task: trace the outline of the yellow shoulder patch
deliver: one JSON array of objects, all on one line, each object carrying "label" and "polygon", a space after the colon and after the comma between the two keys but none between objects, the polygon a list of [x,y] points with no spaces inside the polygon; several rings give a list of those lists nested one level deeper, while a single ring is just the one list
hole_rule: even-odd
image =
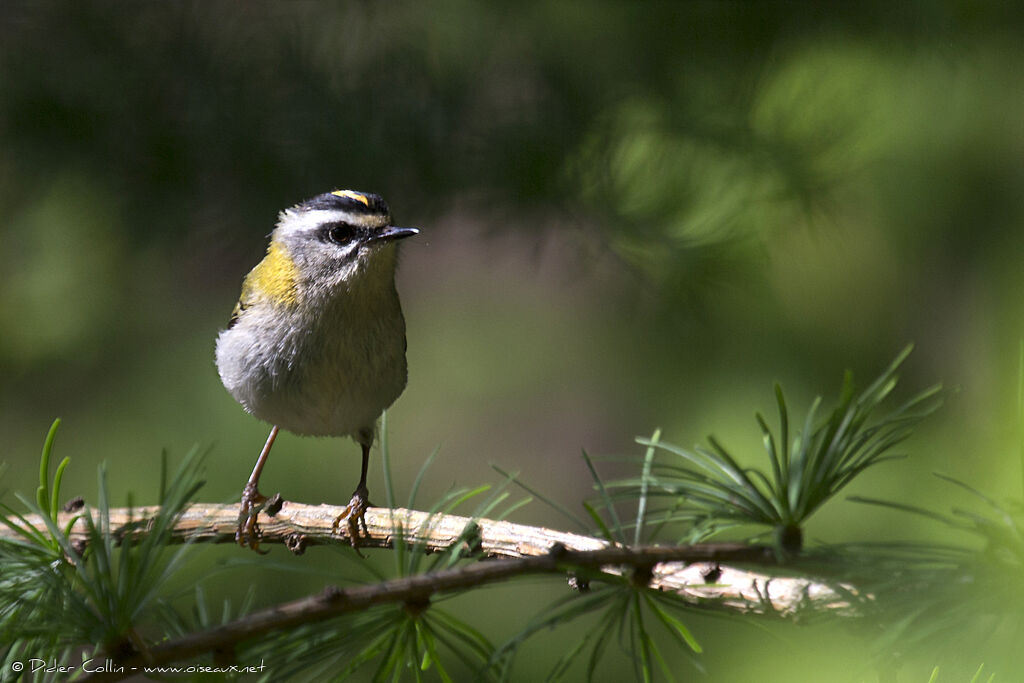
[{"label": "yellow shoulder patch", "polygon": [[369,200],[365,195],[349,190],[339,190],[331,192],[332,195],[341,197],[345,197],[359,201],[368,207],[369,207]]},{"label": "yellow shoulder patch", "polygon": [[298,269],[285,247],[275,240],[270,243],[266,257],[251,270],[244,280],[239,305],[242,310],[257,299],[264,299],[275,305],[290,306],[298,304]]}]

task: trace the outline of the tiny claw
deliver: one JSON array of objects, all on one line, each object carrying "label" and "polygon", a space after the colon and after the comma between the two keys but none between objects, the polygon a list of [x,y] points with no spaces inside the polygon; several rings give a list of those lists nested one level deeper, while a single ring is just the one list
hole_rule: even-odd
[{"label": "tiny claw", "polygon": [[369,531],[365,519],[365,513],[369,505],[368,496],[368,491],[364,486],[360,486],[354,492],[351,499],[345,509],[333,522],[332,529],[334,533],[338,533],[343,522],[345,523],[348,536],[352,546],[361,557],[358,548],[360,524],[366,536],[369,537]]},{"label": "tiny claw", "polygon": [[236,543],[242,547],[247,547],[261,554],[266,554],[270,551],[263,551],[259,549],[259,543],[260,529],[258,523],[258,516],[268,499],[260,493],[254,484],[247,484],[243,490],[243,494],[240,503],[240,509],[235,539]]}]

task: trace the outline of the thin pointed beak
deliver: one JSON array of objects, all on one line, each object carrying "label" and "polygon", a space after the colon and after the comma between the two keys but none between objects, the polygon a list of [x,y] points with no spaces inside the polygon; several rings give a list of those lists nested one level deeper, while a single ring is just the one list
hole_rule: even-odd
[{"label": "thin pointed beak", "polygon": [[402,239],[416,235],[420,232],[418,228],[388,226],[375,233],[372,238],[373,240],[392,241]]}]

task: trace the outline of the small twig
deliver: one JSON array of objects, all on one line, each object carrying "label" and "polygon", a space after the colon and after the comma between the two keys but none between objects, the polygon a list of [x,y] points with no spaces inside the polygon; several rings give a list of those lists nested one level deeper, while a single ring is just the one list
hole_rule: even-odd
[{"label": "small twig", "polygon": [[[736,611],[788,615],[808,605],[824,609],[846,609],[850,605],[829,585],[805,576],[774,576],[770,573],[749,571],[735,565],[774,567],[778,563],[770,546],[723,543],[682,546],[615,547],[602,539],[514,523],[401,509],[371,508],[366,511],[366,535],[358,540],[361,547],[391,547],[400,527],[403,541],[426,551],[444,551],[456,543],[466,545],[465,530],[474,524],[472,549],[480,556],[505,559],[339,590],[333,588],[321,594],[270,608],[208,631],[150,648],[146,662],[122,661],[124,666],[169,663],[206,652],[229,651],[235,644],[264,633],[324,619],[388,602],[425,601],[436,593],[472,587],[527,574],[565,572],[574,568],[589,568],[620,575],[638,567],[645,568],[645,582],[654,589],[674,592],[697,605]],[[261,544],[282,544],[296,552],[317,544],[350,544],[344,525],[338,534],[332,527],[342,507],[285,502],[273,518],[260,513]],[[233,542],[239,514],[237,505],[194,504],[185,509],[171,531],[171,541]],[[148,533],[147,521],[159,511],[158,507],[110,509],[110,532],[117,538]],[[86,543],[85,523],[81,519],[71,530],[71,543]],[[116,674],[97,673],[83,680],[116,680]],[[714,568],[719,572],[710,586],[704,575]],[[42,520],[28,515],[27,522],[43,529]],[[12,537],[15,532],[0,526],[0,537]],[[61,527],[70,521],[71,514],[59,519]]]},{"label": "small twig", "polygon": [[150,648],[144,660],[141,655],[117,662],[125,671],[118,673],[103,672],[87,676],[82,681],[100,681],[117,680],[134,674],[132,667],[150,666],[183,660],[210,652],[228,649],[241,642],[270,632],[316,622],[387,603],[428,604],[433,594],[476,587],[530,574],[562,573],[572,568],[600,568],[623,565],[647,565],[652,562],[671,561],[687,558],[706,560],[769,561],[772,554],[770,548],[753,546],[708,546],[627,548],[609,547],[595,550],[575,551],[556,545],[557,550],[544,555],[476,564],[342,589],[330,587],[318,594],[259,611],[218,627]]},{"label": "small twig", "polygon": [[[357,541],[362,548],[391,548],[395,529],[401,526],[403,540],[427,552],[443,551],[464,540],[462,533],[472,521],[476,527],[474,548],[484,557],[519,558],[546,555],[556,543],[571,551],[601,550],[610,544],[602,539],[540,527],[483,519],[472,520],[466,516],[435,514],[406,509],[370,508],[365,512],[366,532]],[[693,600],[745,611],[763,611],[757,607],[766,596],[751,586],[765,584],[772,575],[725,565],[743,564],[770,567],[777,562],[767,547],[733,543],[720,543],[691,546],[650,547],[642,562],[654,566],[651,587],[676,592]],[[260,544],[279,544],[302,551],[313,545],[336,544],[350,546],[347,529],[333,530],[334,521],[344,508],[336,506],[304,504],[286,501],[274,517],[259,514]],[[238,521],[238,504],[193,504],[184,510],[171,531],[171,541],[233,543]],[[814,604],[834,608],[842,598],[828,586],[812,577],[775,577],[770,597],[774,610],[787,615],[796,609],[808,592]],[[110,531],[118,539],[129,533],[144,534],[148,527],[144,522],[157,514],[159,506],[109,509]],[[85,520],[79,520],[71,530],[71,542],[80,544],[87,541]],[[709,586],[701,574],[723,562],[714,584]],[[36,528],[45,531],[43,521],[30,514],[25,519]],[[0,525],[0,537],[14,537],[14,531]],[[70,521],[72,515],[61,514],[58,521],[62,527]]]}]

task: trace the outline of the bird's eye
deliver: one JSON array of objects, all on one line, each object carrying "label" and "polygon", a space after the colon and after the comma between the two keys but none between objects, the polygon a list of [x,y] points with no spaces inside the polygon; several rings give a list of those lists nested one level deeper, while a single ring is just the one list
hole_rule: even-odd
[{"label": "bird's eye", "polygon": [[326,234],[328,239],[332,242],[339,245],[345,245],[351,243],[357,235],[357,230],[355,226],[342,222],[329,225]]}]

